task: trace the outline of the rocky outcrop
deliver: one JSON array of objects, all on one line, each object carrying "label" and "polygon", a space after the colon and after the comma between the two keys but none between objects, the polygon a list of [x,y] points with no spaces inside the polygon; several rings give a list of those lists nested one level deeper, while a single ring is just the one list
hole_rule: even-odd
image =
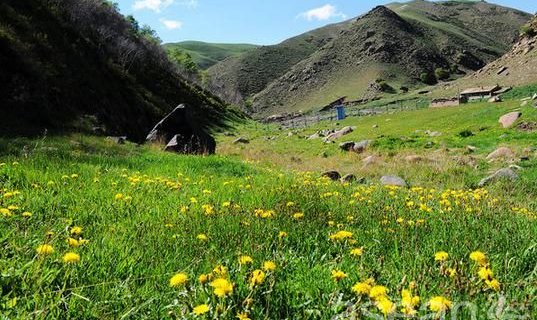
[{"label": "rocky outcrop", "polygon": [[508,128],[512,127],[517,120],[522,116],[522,113],[520,112],[511,112],[507,114],[506,114],[501,117],[500,117],[498,122],[502,125],[503,128]]}]

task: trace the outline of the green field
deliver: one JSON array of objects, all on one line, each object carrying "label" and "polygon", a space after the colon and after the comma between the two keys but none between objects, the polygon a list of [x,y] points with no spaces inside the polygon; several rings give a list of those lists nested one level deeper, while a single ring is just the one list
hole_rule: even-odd
[{"label": "green field", "polygon": [[[220,156],[205,157],[181,156],[162,152],[153,146],[117,145],[106,139],[81,136],[48,137],[38,140],[0,140],[0,244],[1,290],[0,312],[6,319],[138,319],[145,318],[196,319],[309,319],[390,318],[404,314],[417,317],[470,319],[473,312],[478,319],[506,319],[514,315],[537,318],[536,287],[537,276],[536,163],[534,152],[527,161],[519,162],[520,181],[496,184],[486,189],[472,189],[485,173],[508,164],[487,162],[482,158],[499,144],[510,146],[517,151],[535,146],[536,133],[498,128],[497,116],[518,106],[517,101],[494,105],[478,104],[456,108],[416,111],[370,117],[348,119],[338,125],[357,125],[348,139],[375,138],[375,142],[367,153],[383,157],[385,164],[362,169],[359,156],[338,151],[336,146],[299,137],[335,123],[322,123],[290,137],[276,127],[246,123],[237,126],[237,133],[248,135],[252,142],[245,146],[232,145],[229,137],[220,137]],[[367,177],[366,185],[344,184],[320,178],[320,171],[335,168]],[[443,149],[448,160],[406,165],[399,156],[414,153],[431,157],[436,149]],[[399,174],[410,182],[413,188],[381,187],[376,180],[381,173]],[[415,129],[443,131],[441,136],[433,139],[434,149],[424,147],[430,139],[415,133]],[[475,166],[461,165],[450,156],[477,157]],[[522,121],[536,121],[536,110],[524,106]],[[479,148],[475,155],[462,154],[461,149],[469,143]],[[458,134],[465,129],[476,133],[463,139]],[[265,134],[279,137],[265,142]],[[412,137],[413,141],[399,139],[402,135]]]},{"label": "green field", "polygon": [[208,43],[197,41],[185,41],[177,43],[168,43],[163,46],[168,49],[177,48],[185,51],[186,53],[190,54],[194,62],[202,69],[206,69],[223,60],[229,57],[237,56],[245,52],[250,51],[258,47],[257,45],[247,44],[222,44]]}]

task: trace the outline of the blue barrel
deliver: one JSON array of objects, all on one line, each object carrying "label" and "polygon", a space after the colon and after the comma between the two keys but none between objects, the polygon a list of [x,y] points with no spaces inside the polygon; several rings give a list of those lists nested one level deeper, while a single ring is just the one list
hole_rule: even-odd
[{"label": "blue barrel", "polygon": [[346,118],[344,106],[343,105],[339,105],[335,107],[336,109],[337,116],[337,120],[342,120]]}]

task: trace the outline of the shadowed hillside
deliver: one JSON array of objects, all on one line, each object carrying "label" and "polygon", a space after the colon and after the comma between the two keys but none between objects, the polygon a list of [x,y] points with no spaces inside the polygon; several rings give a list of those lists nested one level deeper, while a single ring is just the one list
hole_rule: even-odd
[{"label": "shadowed hillside", "polygon": [[54,132],[70,130],[89,130],[93,127],[103,127],[108,134],[125,135],[134,140],[141,141],[156,121],[180,103],[190,104],[200,127],[218,126],[225,118],[227,112],[221,101],[202,89],[186,81],[153,38],[143,35],[111,5],[107,1],[93,0],[61,1],[57,0],[34,0],[22,1],[8,0],[0,3],[0,89],[1,103],[0,134],[41,134],[45,128]]}]

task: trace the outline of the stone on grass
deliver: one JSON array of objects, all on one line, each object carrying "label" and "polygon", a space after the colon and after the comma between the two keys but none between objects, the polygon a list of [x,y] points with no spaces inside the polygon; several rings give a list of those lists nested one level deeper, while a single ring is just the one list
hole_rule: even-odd
[{"label": "stone on grass", "polygon": [[364,140],[357,143],[354,143],[354,145],[351,150],[357,153],[363,153],[369,145],[371,142],[371,140]]},{"label": "stone on grass", "polygon": [[380,180],[381,184],[387,186],[393,186],[406,187],[408,186],[407,182],[403,179],[397,176],[392,176],[386,175],[388,176],[382,176]]},{"label": "stone on grass", "polygon": [[340,179],[341,177],[340,173],[336,171],[332,170],[333,171],[327,171],[321,174],[323,175],[320,176],[325,177],[326,177],[334,181],[336,181]]},{"label": "stone on grass", "polygon": [[339,148],[345,151],[349,151],[355,146],[355,142],[351,141],[347,141],[342,143],[339,145]]},{"label": "stone on grass", "polygon": [[237,144],[241,143],[242,144],[247,144],[251,142],[246,138],[244,137],[240,137],[236,139],[233,142],[233,144]]},{"label": "stone on grass", "polygon": [[503,128],[510,128],[522,115],[522,113],[520,112],[511,112],[507,114],[506,114],[501,117],[500,117],[498,122],[502,125]]},{"label": "stone on grass", "polygon": [[506,159],[513,158],[514,156],[514,152],[509,148],[505,147],[501,147],[490,153],[486,158],[486,160]]},{"label": "stone on grass", "polygon": [[340,130],[334,132],[328,135],[325,139],[326,140],[335,140],[344,136],[352,132],[354,132],[353,131],[352,127],[348,126],[346,127],[345,127]]},{"label": "stone on grass", "polygon": [[357,179],[355,175],[353,174],[347,174],[340,179],[342,183],[352,183],[356,181]]},{"label": "stone on grass", "polygon": [[518,175],[513,169],[509,168],[504,168],[497,171],[493,174],[481,180],[478,184],[479,187],[483,187],[490,184],[491,183],[499,181],[514,181],[518,179]]}]

